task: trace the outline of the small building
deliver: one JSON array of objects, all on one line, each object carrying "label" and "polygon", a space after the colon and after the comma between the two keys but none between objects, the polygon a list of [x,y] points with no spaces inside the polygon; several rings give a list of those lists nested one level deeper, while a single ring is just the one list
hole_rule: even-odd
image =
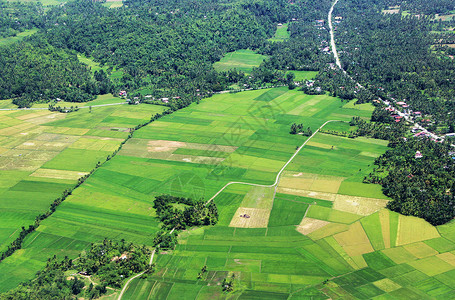
[{"label": "small building", "polygon": [[416,159],[424,157],[423,156],[421,152],[420,151],[416,151],[415,158]]},{"label": "small building", "polygon": [[123,90],[119,92],[119,96],[125,96],[126,97],[127,96],[127,92]]},{"label": "small building", "polygon": [[402,105],[406,105],[406,103],[402,101],[398,101],[400,102],[396,102],[396,104],[402,106]]}]

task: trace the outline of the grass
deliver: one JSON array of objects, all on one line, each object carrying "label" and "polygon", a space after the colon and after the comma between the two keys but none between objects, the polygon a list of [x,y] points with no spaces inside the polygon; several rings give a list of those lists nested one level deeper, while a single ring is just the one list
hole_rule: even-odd
[{"label": "grass", "polygon": [[266,57],[266,56],[258,54],[253,51],[248,49],[240,50],[228,53],[218,62],[213,65],[216,71],[221,72],[227,71],[232,69],[236,69],[237,71],[241,71],[247,74],[251,73],[252,69],[259,66]]},{"label": "grass", "polygon": [[289,71],[285,74],[292,73],[295,75],[294,80],[297,81],[302,81],[314,79],[318,73],[318,71]]}]

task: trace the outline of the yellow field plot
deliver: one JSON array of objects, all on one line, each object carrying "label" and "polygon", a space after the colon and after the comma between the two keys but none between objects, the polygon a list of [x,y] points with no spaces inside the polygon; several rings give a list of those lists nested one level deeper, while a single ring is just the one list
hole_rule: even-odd
[{"label": "yellow field plot", "polygon": [[334,203],[333,209],[339,210],[356,214],[365,216],[370,215],[379,210],[385,207],[389,200],[362,197],[343,195],[336,195]]},{"label": "yellow field plot", "polygon": [[122,139],[109,138],[93,137],[81,137],[70,146],[70,148],[79,149],[91,150],[100,151],[115,151],[118,147]]},{"label": "yellow field plot", "polygon": [[374,250],[361,224],[357,221],[349,227],[347,231],[334,235],[335,239],[346,252],[350,256],[352,257],[375,251]]},{"label": "yellow field plot", "polygon": [[54,113],[46,115],[45,115],[31,119],[26,120],[27,122],[32,123],[38,125],[47,123],[52,122],[58,120],[64,119],[65,118],[67,114],[61,113]]},{"label": "yellow field plot", "polygon": [[311,218],[308,218],[304,217],[301,222],[297,227],[296,230],[302,234],[307,235],[331,223],[330,222]]},{"label": "yellow field plot", "polygon": [[313,191],[300,189],[296,189],[283,187],[280,186],[281,182],[280,180],[280,183],[277,189],[277,192],[287,194],[301,196],[318,199],[332,201],[334,201],[336,197],[336,194],[320,192]]},{"label": "yellow field plot", "polygon": [[408,251],[402,247],[397,247],[393,248],[390,248],[382,250],[380,250],[394,262],[397,264],[407,263],[416,260],[417,258],[412,254]]},{"label": "yellow field plot", "polygon": [[33,139],[38,140],[53,142],[73,143],[81,137],[79,136],[65,135],[61,134],[47,133],[43,133]]},{"label": "yellow field plot", "polygon": [[330,179],[316,178],[313,183],[310,189],[310,190],[315,191],[332,193],[336,194],[337,193],[342,182],[344,178],[336,179]]},{"label": "yellow field plot", "polygon": [[435,256],[431,256],[433,257],[430,257],[414,261],[407,263],[416,269],[424,273],[429,276],[434,276],[451,270],[454,269],[454,266]]},{"label": "yellow field plot", "polygon": [[429,246],[422,242],[412,244],[403,246],[403,248],[410,252],[411,253],[418,258],[423,258],[436,255],[438,252]]},{"label": "yellow field plot", "polygon": [[332,149],[332,146],[333,146],[333,149],[337,149],[337,147],[335,146],[331,145],[317,142],[311,140],[307,142],[307,145],[310,146],[316,147],[324,149]]},{"label": "yellow field plot", "polygon": [[10,150],[10,149],[2,147],[0,147],[0,155]]},{"label": "yellow field plot", "polygon": [[389,211],[386,209],[382,209],[384,210],[379,211],[379,217],[381,225],[382,234],[385,248],[390,248],[390,228]]},{"label": "yellow field plot", "polygon": [[404,245],[409,244],[434,238],[440,237],[440,236],[436,228],[427,222],[422,219],[416,217],[399,215],[398,228],[396,246]]},{"label": "yellow field plot", "polygon": [[358,267],[360,269],[368,267],[368,265],[363,256],[362,255],[358,255],[358,256],[351,257],[351,258]]},{"label": "yellow field plot", "polygon": [[243,207],[239,207],[236,212],[231,221],[229,227],[251,228],[266,228],[269,220],[271,209],[249,208]]},{"label": "yellow field plot", "polygon": [[14,126],[1,129],[0,130],[0,135],[7,136],[11,136],[25,132],[29,131],[32,128],[36,126],[33,124],[27,123],[23,123]]},{"label": "yellow field plot", "polygon": [[60,127],[50,127],[46,126],[45,132],[62,134],[71,135],[76,135],[80,136],[86,134],[90,129],[84,128],[80,128]]},{"label": "yellow field plot", "polygon": [[41,111],[37,111],[31,112],[31,113],[16,117],[17,119],[22,120],[26,120],[40,117],[51,114],[53,113],[47,110],[43,110]]},{"label": "yellow field plot", "polygon": [[447,253],[442,253],[435,256],[442,260],[448,263],[453,266],[455,266],[455,255],[449,252],[445,252]]},{"label": "yellow field plot", "polygon": [[221,152],[233,153],[238,147],[233,146],[229,146],[212,144],[206,144],[190,143],[186,143],[186,144],[185,148],[189,149],[202,150],[207,150],[208,152],[212,151]]},{"label": "yellow field plot", "polygon": [[185,155],[179,154],[161,155],[159,155],[163,153],[155,153],[150,157],[153,158],[158,158],[158,155],[162,157],[159,159],[163,159],[173,161],[180,161],[192,163],[203,164],[218,164],[224,161],[226,159],[222,158],[212,157],[201,156]]},{"label": "yellow field plot", "polygon": [[187,143],[175,141],[161,140],[152,140],[147,142],[147,151],[150,152],[161,152],[174,151],[179,148],[185,148]]},{"label": "yellow field plot", "polygon": [[285,188],[297,189],[302,190],[309,190],[313,184],[314,178],[300,178],[284,177],[280,179],[279,186]]},{"label": "yellow field plot", "polygon": [[47,142],[45,141],[34,140],[30,140],[23,143],[22,144],[15,147],[17,149],[22,149],[35,150],[39,148],[41,146]]},{"label": "yellow field plot", "polygon": [[334,236],[331,236],[324,239],[343,259],[354,269],[359,269],[363,268],[363,263],[367,263],[365,261],[359,263],[361,263],[360,267],[354,260],[353,260],[333,237]]},{"label": "yellow field plot", "polygon": [[329,224],[308,234],[308,238],[309,237],[314,240],[318,240],[338,233],[346,231],[349,229],[349,225],[337,223],[329,223]]},{"label": "yellow field plot", "polygon": [[386,278],[373,282],[374,285],[380,289],[386,292],[391,292],[401,288],[401,286],[390,279],[389,278]]},{"label": "yellow field plot", "polygon": [[320,192],[337,193],[341,183],[345,178],[341,177],[329,176],[307,173],[287,172],[283,176],[280,182],[279,186],[285,188],[299,189],[304,190],[308,190]]},{"label": "yellow field plot", "polygon": [[248,192],[243,199],[242,203],[239,205],[242,207],[265,209],[271,210],[273,206],[273,202],[274,188],[272,187],[261,187],[253,186]]},{"label": "yellow field plot", "polygon": [[85,172],[71,171],[66,170],[44,169],[38,169],[33,173],[28,176],[36,177],[53,178],[59,179],[76,180],[85,175],[89,173]]}]

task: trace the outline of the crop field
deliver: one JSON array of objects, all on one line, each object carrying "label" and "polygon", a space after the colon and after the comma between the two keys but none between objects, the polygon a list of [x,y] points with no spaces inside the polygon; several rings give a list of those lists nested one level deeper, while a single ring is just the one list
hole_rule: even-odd
[{"label": "crop field", "polygon": [[227,71],[231,69],[237,69],[238,71],[242,71],[247,74],[248,74],[252,71],[253,67],[258,67],[266,57],[266,56],[258,54],[253,51],[248,49],[240,50],[228,53],[218,62],[214,63],[213,67],[214,67],[216,71],[220,72]]},{"label": "crop field", "polygon": [[[128,287],[123,299],[208,299],[237,297],[248,299],[321,299],[346,297],[361,298],[387,297],[446,298],[453,293],[455,270],[455,226],[448,224],[436,229],[421,219],[402,216],[383,208],[388,200],[382,193],[379,186],[362,183],[363,177],[372,170],[374,158],[387,150],[386,142],[364,138],[353,139],[317,133],[286,168],[282,175],[277,188],[232,184],[214,198],[220,215],[218,225],[181,232],[176,251],[159,253],[155,256],[156,272],[145,279],[134,279]],[[3,291],[33,276],[51,255],[73,257],[93,242],[108,238],[150,245],[159,226],[152,207],[154,196],[164,193],[180,196],[209,199],[228,182],[237,181],[268,185],[273,184],[278,172],[307,137],[289,134],[290,125],[295,122],[315,130],[327,120],[349,121],[355,115],[366,119],[371,110],[347,106],[338,99],[324,95],[305,95],[298,91],[279,88],[218,95],[164,117],[137,131],[116,156],[100,168],[59,207],[56,212],[25,240],[23,249],[1,263],[0,286]],[[89,161],[95,161],[98,154],[129,133],[112,129],[131,127],[132,117],[149,106],[136,107],[124,106],[102,108],[113,110],[98,123],[88,122],[89,113],[71,114],[64,118],[33,126],[46,127],[46,135],[34,140],[49,142],[66,141],[47,127],[61,127],[58,132],[79,128],[84,129],[71,144],[42,165],[49,167],[13,173],[20,179],[7,189],[19,194],[27,190],[56,192],[80,173],[86,172],[85,162],[68,162],[82,156]],[[21,134],[24,123],[2,118],[16,133],[2,136],[2,147],[15,144],[9,140]],[[227,276],[235,273],[235,291],[233,296],[223,293],[220,285]],[[417,228],[424,233],[417,239],[411,228]],[[208,271],[198,280],[198,274],[204,265]],[[6,184],[10,176],[0,177],[0,184]],[[21,182],[33,173],[31,182]],[[9,201],[22,209],[26,205]]]},{"label": "crop field", "polygon": [[318,73],[318,71],[298,71],[292,70],[294,71],[289,71],[285,74],[289,73],[293,73],[295,75],[294,80],[297,81],[302,81],[314,79],[315,77]]},{"label": "crop field", "polygon": [[284,23],[284,24],[277,25],[277,28],[275,33],[273,37],[269,39],[269,41],[274,42],[282,42],[289,38],[290,37],[290,33],[288,31],[288,23]]},{"label": "crop field", "polygon": [[[147,120],[154,114],[163,110],[163,106],[145,106],[141,107],[142,114],[134,114],[128,106],[117,106],[93,108],[91,114],[88,109],[68,114],[62,114],[45,110],[39,111],[0,111],[0,247],[2,251],[17,237],[22,226],[27,226],[32,223],[37,215],[47,210],[51,202],[62,194],[65,189],[74,185],[78,179],[92,170],[98,161],[104,161],[107,155],[112,154],[127,136],[128,132],[115,132],[115,137],[109,137],[111,132],[108,128],[112,126],[133,127]],[[114,100],[112,95],[100,96],[100,102],[109,99]],[[130,118],[115,117],[123,112],[130,114]]]}]

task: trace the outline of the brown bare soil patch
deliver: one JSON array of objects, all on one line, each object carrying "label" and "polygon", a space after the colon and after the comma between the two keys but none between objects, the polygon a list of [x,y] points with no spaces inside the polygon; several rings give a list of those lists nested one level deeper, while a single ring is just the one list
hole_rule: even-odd
[{"label": "brown bare soil patch", "polygon": [[297,227],[297,231],[303,234],[303,235],[307,235],[329,224],[330,222],[325,221],[311,218],[304,217],[301,222]]},{"label": "brown bare soil patch", "polygon": [[[271,210],[269,209],[251,208],[239,207],[236,212],[231,221],[229,227],[251,228],[266,228],[269,220]],[[245,215],[250,217],[244,217]]]}]

